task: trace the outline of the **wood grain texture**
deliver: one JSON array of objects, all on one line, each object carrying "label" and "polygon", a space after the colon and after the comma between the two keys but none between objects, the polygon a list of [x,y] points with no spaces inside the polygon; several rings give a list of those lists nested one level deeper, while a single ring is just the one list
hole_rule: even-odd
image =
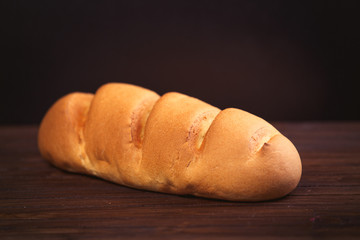
[{"label": "wood grain texture", "polygon": [[303,168],[303,175],[299,186],[287,197],[274,201],[255,203],[246,203],[230,202],[193,197],[170,195],[132,189],[114,184],[93,177],[64,172],[52,166],[40,157],[36,143],[37,126],[0,126],[0,239],[165,239],[237,239],[241,238],[260,239],[302,239],[315,238],[338,239],[360,239],[360,122],[322,122],[310,123],[273,123],[277,128],[295,144],[302,158]]}]

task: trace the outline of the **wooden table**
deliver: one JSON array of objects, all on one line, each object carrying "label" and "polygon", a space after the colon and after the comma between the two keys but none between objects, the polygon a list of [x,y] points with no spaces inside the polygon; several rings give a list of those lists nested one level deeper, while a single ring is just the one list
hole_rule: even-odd
[{"label": "wooden table", "polygon": [[92,177],[64,172],[48,164],[38,153],[36,142],[37,126],[4,126],[0,128],[0,239],[122,239],[127,238],[138,239],[237,239],[241,238],[262,239],[295,238],[360,239],[360,122],[346,122],[334,123],[309,123],[274,123],[275,126],[295,144],[302,158],[303,166],[302,180],[296,190],[286,197],[275,201],[255,203],[230,202],[183,196],[177,196],[138,190],[117,185]]}]

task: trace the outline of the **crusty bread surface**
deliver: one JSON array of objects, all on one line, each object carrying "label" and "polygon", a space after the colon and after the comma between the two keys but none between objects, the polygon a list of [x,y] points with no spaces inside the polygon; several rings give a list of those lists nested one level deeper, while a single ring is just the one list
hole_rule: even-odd
[{"label": "crusty bread surface", "polygon": [[187,194],[204,197],[236,201],[263,201],[283,197],[296,187],[300,179],[302,170],[300,157],[294,145],[268,122],[243,110],[232,108],[221,110],[195,98],[174,91],[161,96],[150,90],[126,83],[108,83],[99,88],[95,94],[81,93],[71,93],[58,100],[47,112],[40,125],[38,137],[38,144],[41,155],[55,166],[68,171],[89,174],[120,184],[135,188],[182,195]]}]

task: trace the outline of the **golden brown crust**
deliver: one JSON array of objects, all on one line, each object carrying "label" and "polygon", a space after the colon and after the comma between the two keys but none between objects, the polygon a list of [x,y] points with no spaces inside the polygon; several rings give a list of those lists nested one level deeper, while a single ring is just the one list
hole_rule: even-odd
[{"label": "golden brown crust", "polygon": [[58,100],[48,111],[40,124],[39,133],[38,144],[40,152],[44,158],[48,160],[55,165],[65,170],[86,173],[87,169],[83,166],[82,161],[84,154],[82,150],[83,140],[81,134],[84,124],[87,112],[93,98],[93,94],[77,93],[73,93],[65,96]]},{"label": "golden brown crust", "polygon": [[143,147],[143,151],[141,168],[145,174],[149,178],[151,190],[174,193],[174,192],[182,194],[187,193],[184,188],[187,184],[187,180],[184,176],[187,167],[193,159],[198,157],[197,151],[194,151],[195,147],[195,135],[198,131],[194,125],[198,119],[197,118],[207,112],[220,112],[220,110],[212,106],[197,99],[178,93],[167,93],[156,103],[150,115],[146,126]]},{"label": "golden brown crust", "polygon": [[50,109],[42,121],[39,132],[39,148],[42,155],[56,166],[66,170],[91,174],[121,184],[137,188],[177,194],[189,194],[206,197],[238,201],[262,201],[281,197],[287,194],[295,188],[301,178],[301,162],[298,152],[291,142],[266,121],[247,112],[237,109],[226,109],[222,111],[200,100],[178,93],[167,93],[161,97],[152,91],[129,84],[111,83],[100,87],[95,95],[78,93],[69,94],[56,102]]},{"label": "golden brown crust", "polygon": [[291,143],[273,127],[264,120],[244,111],[237,109],[224,109],[214,120],[207,134],[204,144],[204,149],[200,158],[188,170],[188,175],[192,178],[194,183],[201,182],[201,185],[196,185],[195,195],[232,200],[255,201],[267,200],[280,197],[285,195],[295,188],[300,179],[301,171],[301,165],[299,156],[296,150]]},{"label": "golden brown crust", "polygon": [[157,94],[149,90],[128,84],[116,84],[113,83],[105,85],[98,89],[92,102],[84,128],[85,148],[89,160],[87,168],[91,170],[91,174],[122,184],[129,185],[133,185],[138,177],[136,173],[138,165],[141,160],[141,149],[138,148],[139,144],[139,133],[142,129],[141,123],[144,121],[139,114],[150,110],[159,97]]}]

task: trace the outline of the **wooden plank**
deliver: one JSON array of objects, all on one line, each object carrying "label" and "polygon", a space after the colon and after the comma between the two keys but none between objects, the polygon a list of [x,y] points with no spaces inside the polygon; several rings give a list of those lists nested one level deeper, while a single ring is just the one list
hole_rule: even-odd
[{"label": "wooden plank", "polygon": [[117,185],[94,177],[65,172],[52,166],[42,159],[38,152],[36,142],[37,126],[0,126],[0,233],[1,239],[124,239],[162,239],[166,238],[177,239],[237,239],[241,237],[256,239],[302,239],[315,238],[338,239],[360,239],[360,122],[330,122],[282,123],[273,123],[283,133],[296,145],[302,158],[303,166],[303,175],[299,186],[285,198],[267,202],[251,203],[230,202],[186,196],[178,196],[139,190]]}]

